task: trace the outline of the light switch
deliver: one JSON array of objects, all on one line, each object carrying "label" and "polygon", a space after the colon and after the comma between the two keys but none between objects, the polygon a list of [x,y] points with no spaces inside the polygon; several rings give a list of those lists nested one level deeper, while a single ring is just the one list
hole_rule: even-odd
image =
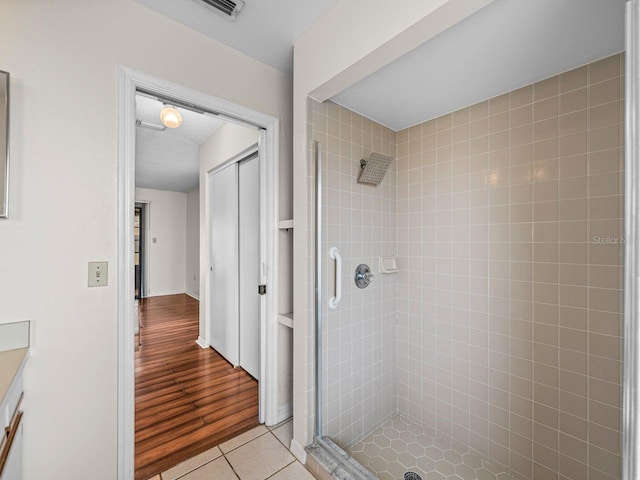
[{"label": "light switch", "polygon": [[89,262],[88,267],[88,286],[93,287],[108,286],[108,262]]}]

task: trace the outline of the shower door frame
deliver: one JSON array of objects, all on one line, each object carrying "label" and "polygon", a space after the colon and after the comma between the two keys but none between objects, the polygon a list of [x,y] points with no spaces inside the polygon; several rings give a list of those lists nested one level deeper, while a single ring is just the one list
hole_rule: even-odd
[{"label": "shower door frame", "polygon": [[640,382],[640,350],[638,346],[639,334],[638,321],[640,309],[640,220],[640,134],[638,130],[640,126],[640,0],[629,0],[626,5],[625,102],[625,229],[624,274],[623,389],[622,448],[622,480],[635,480],[640,474],[640,446],[638,442],[640,398],[637,387]]},{"label": "shower door frame", "polygon": [[314,290],[315,296],[315,339],[316,391],[316,409],[315,416],[316,422],[315,427],[314,438],[318,439],[322,439],[322,370],[323,366],[322,355],[322,258],[321,250],[322,246],[322,159],[321,146],[319,142],[314,141],[315,184],[315,213],[316,217],[315,228],[315,258],[316,262],[315,269],[315,286]]}]

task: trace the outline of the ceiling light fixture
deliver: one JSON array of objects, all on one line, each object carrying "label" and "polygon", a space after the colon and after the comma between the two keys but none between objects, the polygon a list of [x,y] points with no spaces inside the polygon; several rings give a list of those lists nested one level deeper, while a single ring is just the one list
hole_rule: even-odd
[{"label": "ceiling light fixture", "polygon": [[174,107],[170,105],[165,105],[165,106],[160,113],[160,117],[162,124],[169,128],[177,128],[181,125],[182,121],[182,117],[178,110]]}]

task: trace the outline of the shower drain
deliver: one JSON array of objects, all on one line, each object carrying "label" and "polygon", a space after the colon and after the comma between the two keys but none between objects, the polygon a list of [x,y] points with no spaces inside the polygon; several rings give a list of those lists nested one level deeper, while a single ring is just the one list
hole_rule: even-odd
[{"label": "shower drain", "polygon": [[406,472],[404,475],[404,480],[422,480],[422,477],[418,474],[414,472]]}]

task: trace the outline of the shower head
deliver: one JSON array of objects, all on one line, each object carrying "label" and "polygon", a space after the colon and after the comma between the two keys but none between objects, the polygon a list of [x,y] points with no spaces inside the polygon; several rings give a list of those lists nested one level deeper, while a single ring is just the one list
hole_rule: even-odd
[{"label": "shower head", "polygon": [[371,153],[369,160],[361,160],[361,173],[357,182],[368,184],[377,185],[381,183],[393,159],[393,157],[388,156],[377,153]]}]

